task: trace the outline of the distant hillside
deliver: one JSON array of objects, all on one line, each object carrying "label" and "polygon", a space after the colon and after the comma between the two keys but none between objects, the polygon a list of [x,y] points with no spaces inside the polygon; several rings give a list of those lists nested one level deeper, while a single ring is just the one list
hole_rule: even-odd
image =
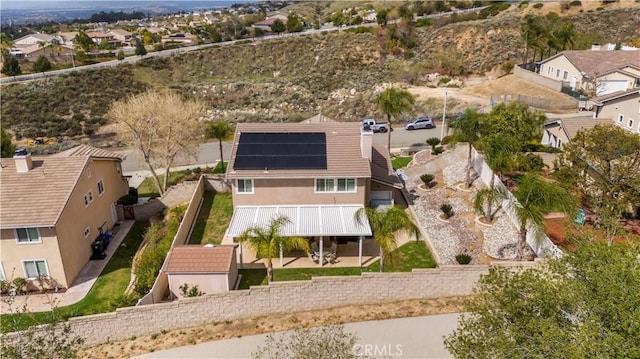
[{"label": "distant hillside", "polygon": [[[506,14],[488,19],[416,28],[417,47],[398,56],[384,55],[381,50],[385,45],[383,38],[373,33],[334,32],[311,36],[285,38],[277,40],[216,47],[204,51],[167,58],[146,60],[133,67],[121,67],[117,69],[89,71],[34,84],[3,86],[1,111],[3,124],[18,133],[25,135],[65,133],[70,136],[92,133],[96,125],[105,122],[102,118],[111,101],[151,88],[167,87],[204,100],[210,105],[212,118],[225,118],[232,121],[295,121],[320,112],[344,120],[353,120],[376,114],[373,104],[376,89],[393,82],[402,82],[420,86],[434,86],[427,75],[434,72],[460,74],[500,73],[500,65],[508,61],[518,63],[522,58],[524,50],[520,32],[521,16],[529,10],[512,7]],[[592,42],[615,42],[640,39],[640,29],[636,20],[640,17],[640,4],[634,4],[633,8],[577,12],[569,16],[582,36],[576,44],[586,48]],[[434,106],[427,102],[418,106]]]}]

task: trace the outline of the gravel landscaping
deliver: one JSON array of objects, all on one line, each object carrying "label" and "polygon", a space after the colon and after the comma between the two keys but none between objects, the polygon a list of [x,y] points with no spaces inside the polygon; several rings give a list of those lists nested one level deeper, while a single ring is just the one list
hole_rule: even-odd
[{"label": "gravel landscaping", "polygon": [[[423,231],[437,254],[440,264],[456,264],[455,256],[462,253],[471,255],[473,264],[485,263],[492,260],[506,260],[515,258],[515,251],[518,238],[518,231],[504,211],[499,210],[492,226],[487,226],[476,223],[476,215],[473,209],[473,201],[478,189],[484,186],[480,179],[473,180],[473,185],[468,191],[458,190],[457,185],[465,182],[466,174],[466,146],[459,146],[426,162],[404,169],[407,176],[406,186],[412,198],[411,206]],[[428,191],[417,187],[422,183],[419,176],[425,173],[431,173],[438,177],[444,181]],[[452,206],[454,214],[446,223],[437,217],[442,213],[439,207],[445,202]],[[534,254],[532,250],[527,246],[526,256]]]}]

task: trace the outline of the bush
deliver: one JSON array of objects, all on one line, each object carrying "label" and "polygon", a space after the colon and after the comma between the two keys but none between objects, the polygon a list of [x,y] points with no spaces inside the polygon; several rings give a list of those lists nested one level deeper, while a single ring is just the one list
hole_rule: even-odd
[{"label": "bush", "polygon": [[582,5],[581,1],[577,0],[573,0],[575,1],[572,1],[568,4],[571,6],[580,6]]},{"label": "bush", "polygon": [[425,142],[431,146],[433,151],[435,151],[436,146],[441,142],[439,138],[435,137],[431,137],[433,138],[428,138]]},{"label": "bush", "polygon": [[435,148],[432,151],[432,155],[436,155],[436,156],[444,152],[444,148],[441,146],[439,146]]},{"label": "bush", "polygon": [[451,205],[447,203],[443,203],[440,207],[440,209],[448,220],[453,214],[453,209]]},{"label": "bush", "polygon": [[470,255],[466,254],[457,254],[455,258],[458,263],[462,265],[465,265],[470,263],[472,259]]},{"label": "bush", "polygon": [[537,3],[533,5],[534,10],[535,9],[539,9],[543,7],[543,3]]},{"label": "bush", "polygon": [[428,173],[426,173],[422,175],[421,174],[420,178],[424,184],[428,187],[431,187],[431,184],[435,177],[434,175]]},{"label": "bush", "polygon": [[501,64],[501,69],[504,75],[510,74],[514,67],[514,62],[510,60],[506,61]]},{"label": "bush", "polygon": [[21,277],[17,277],[12,281],[12,285],[18,295],[26,294],[27,292],[27,285],[28,283],[26,279]]}]

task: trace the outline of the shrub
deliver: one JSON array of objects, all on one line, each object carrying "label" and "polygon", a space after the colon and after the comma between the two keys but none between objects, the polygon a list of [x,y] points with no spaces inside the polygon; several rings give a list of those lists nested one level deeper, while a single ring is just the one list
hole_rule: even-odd
[{"label": "shrub", "polygon": [[435,137],[431,137],[433,138],[428,138],[425,142],[431,146],[433,151],[435,151],[436,146],[441,142],[439,138]]},{"label": "shrub", "polygon": [[442,146],[438,146],[436,147],[432,150],[432,154],[434,155],[438,155],[444,152],[444,148]]},{"label": "shrub", "polygon": [[572,1],[568,4],[571,6],[580,6],[582,5],[581,1],[577,0],[573,0],[575,1]]},{"label": "shrub", "polygon": [[514,62],[510,60],[506,61],[501,64],[501,69],[504,75],[510,74],[514,67]]},{"label": "shrub", "polygon": [[543,7],[543,3],[537,3],[532,6],[534,7],[532,8],[539,9]]},{"label": "shrub", "polygon": [[27,285],[28,283],[26,279],[21,277],[16,277],[12,282],[13,287],[18,295],[26,294],[27,292]]},{"label": "shrub", "polygon": [[422,175],[421,174],[420,178],[424,184],[428,187],[431,187],[431,184],[435,177],[434,176],[434,175],[427,173],[426,173]]},{"label": "shrub", "polygon": [[522,1],[519,5],[518,7],[521,8],[525,8],[529,5],[529,1]]},{"label": "shrub", "polygon": [[443,203],[440,207],[440,209],[448,220],[453,214],[453,210],[451,205],[447,203]]},{"label": "shrub", "polygon": [[199,290],[198,285],[189,286],[189,284],[185,283],[183,285],[179,286],[180,291],[183,297],[196,297],[204,295],[205,293]]},{"label": "shrub", "polygon": [[444,76],[446,77],[441,77],[438,81],[438,85],[445,84],[449,83],[451,80],[451,78]]},{"label": "shrub", "polygon": [[455,258],[458,263],[462,265],[465,265],[470,263],[472,259],[470,255],[466,254],[457,254]]}]

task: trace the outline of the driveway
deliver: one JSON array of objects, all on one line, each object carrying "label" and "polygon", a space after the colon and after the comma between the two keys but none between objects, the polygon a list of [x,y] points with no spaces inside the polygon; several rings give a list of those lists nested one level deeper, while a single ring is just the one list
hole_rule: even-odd
[{"label": "driveway", "polygon": [[[457,327],[458,313],[428,316],[392,319],[386,320],[351,323],[345,324],[345,330],[355,334],[358,338],[357,343],[353,348],[353,352],[358,356],[374,358],[418,358],[422,359],[437,358],[453,358],[444,347],[443,337],[451,333]],[[263,334],[210,342],[196,345],[181,347],[142,355],[136,358],[250,358],[252,353],[265,343],[267,335]],[[284,332],[286,335],[291,332]]]}]

